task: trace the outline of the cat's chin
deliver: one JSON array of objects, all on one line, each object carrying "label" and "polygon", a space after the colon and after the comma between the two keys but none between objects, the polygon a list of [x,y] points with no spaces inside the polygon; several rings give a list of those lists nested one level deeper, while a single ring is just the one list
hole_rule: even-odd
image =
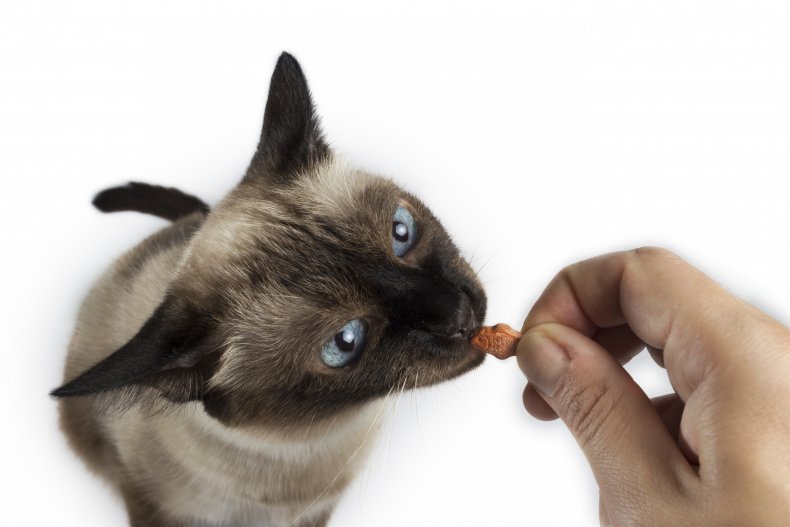
[{"label": "cat's chin", "polygon": [[455,371],[451,373],[451,378],[459,376],[479,366],[485,360],[486,354],[468,344],[468,351],[459,362]]},{"label": "cat's chin", "polygon": [[433,370],[423,377],[423,374],[420,375],[420,382],[418,387],[424,387],[440,383],[455,378],[468,372],[482,364],[485,359],[486,354],[471,346],[468,340],[453,338],[444,343],[444,347],[451,350],[450,360],[445,359],[439,364],[433,365]]}]

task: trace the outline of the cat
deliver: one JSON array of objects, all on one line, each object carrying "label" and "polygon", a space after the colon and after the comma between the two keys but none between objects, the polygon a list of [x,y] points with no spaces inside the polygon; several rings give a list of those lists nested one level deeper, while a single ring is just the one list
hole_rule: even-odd
[{"label": "cat", "polygon": [[461,375],[482,363],[484,355],[469,345],[470,334],[485,320],[486,297],[479,280],[428,207],[389,180],[346,165],[324,139],[304,74],[293,56],[283,52],[272,75],[259,144],[243,180],[212,210],[199,199],[174,189],[136,183],[99,192],[93,204],[104,212],[139,211],[173,221],[116,260],[85,298],[67,356],[63,385],[51,393],[59,399],[61,427],[75,452],[122,495],[132,527],[227,526],[324,526],[343,491],[363,463],[387,397],[400,390],[430,385]]}]

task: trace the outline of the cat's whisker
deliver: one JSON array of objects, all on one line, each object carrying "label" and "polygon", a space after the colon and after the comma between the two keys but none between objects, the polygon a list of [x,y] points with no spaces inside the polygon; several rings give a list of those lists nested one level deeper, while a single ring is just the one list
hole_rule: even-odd
[{"label": "cat's whisker", "polygon": [[478,269],[474,271],[475,275],[479,278],[480,278],[480,274],[485,268],[492,260],[494,255],[491,255]]},{"label": "cat's whisker", "polygon": [[332,417],[330,422],[329,424],[324,431],[318,443],[323,442],[323,441],[331,430],[333,430],[338,418],[338,417],[337,413],[336,415]]},{"label": "cat's whisker", "polygon": [[382,465],[382,471],[386,473],[388,458],[389,460],[389,453],[391,446],[392,437],[395,430],[394,422],[400,406],[400,401],[406,381],[405,377],[403,383],[398,391],[398,395],[394,405],[391,406],[390,416],[388,429],[386,432],[386,440],[384,443]]},{"label": "cat's whisker", "polygon": [[411,397],[412,407],[414,411],[417,421],[419,429],[419,418],[417,414],[417,406],[418,408],[417,400],[416,391],[419,385],[419,370],[416,370],[414,376],[413,387],[411,391]]},{"label": "cat's whisker", "polygon": [[420,420],[419,417],[419,406],[416,400],[416,389],[419,384],[419,369],[415,374],[415,379],[414,384],[415,388],[412,392],[412,398],[415,415],[417,426],[418,431],[424,444],[424,438],[422,433]]},{"label": "cat's whisker", "polygon": [[[386,441],[384,444],[384,457],[382,463],[382,470],[386,472],[386,469],[391,443],[392,436],[394,432],[394,426],[390,425]],[[391,410],[390,423],[394,422],[394,419],[398,412],[404,388],[408,378],[406,377],[401,385],[397,399]]]},{"label": "cat's whisker", "polygon": [[383,449],[382,458],[381,468],[382,472],[386,473],[393,434],[395,429],[394,420],[395,413],[397,410],[397,408],[393,407],[392,419],[390,420],[390,424],[387,429],[386,439],[383,444],[384,445]]},{"label": "cat's whisker", "polygon": [[474,259],[477,253],[477,250],[475,250],[470,257],[468,261],[468,265],[471,267],[472,267]]}]

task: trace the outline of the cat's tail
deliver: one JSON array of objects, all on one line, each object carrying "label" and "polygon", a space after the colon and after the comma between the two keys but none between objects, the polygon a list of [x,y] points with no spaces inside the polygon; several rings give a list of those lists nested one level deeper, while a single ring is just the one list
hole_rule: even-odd
[{"label": "cat's tail", "polygon": [[99,210],[103,212],[133,211],[150,214],[172,221],[197,212],[207,215],[210,209],[203,201],[196,197],[182,192],[176,189],[136,182],[131,182],[126,185],[107,189],[97,194],[92,203]]}]

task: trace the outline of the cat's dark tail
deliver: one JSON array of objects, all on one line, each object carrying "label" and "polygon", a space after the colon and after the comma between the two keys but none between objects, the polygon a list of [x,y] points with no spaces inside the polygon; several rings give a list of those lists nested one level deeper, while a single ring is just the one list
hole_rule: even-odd
[{"label": "cat's dark tail", "polygon": [[207,214],[210,209],[203,201],[196,197],[182,192],[174,188],[169,188],[137,182],[131,182],[126,185],[107,189],[96,195],[92,202],[97,209],[104,212],[133,211],[150,214],[172,221],[197,212]]}]

